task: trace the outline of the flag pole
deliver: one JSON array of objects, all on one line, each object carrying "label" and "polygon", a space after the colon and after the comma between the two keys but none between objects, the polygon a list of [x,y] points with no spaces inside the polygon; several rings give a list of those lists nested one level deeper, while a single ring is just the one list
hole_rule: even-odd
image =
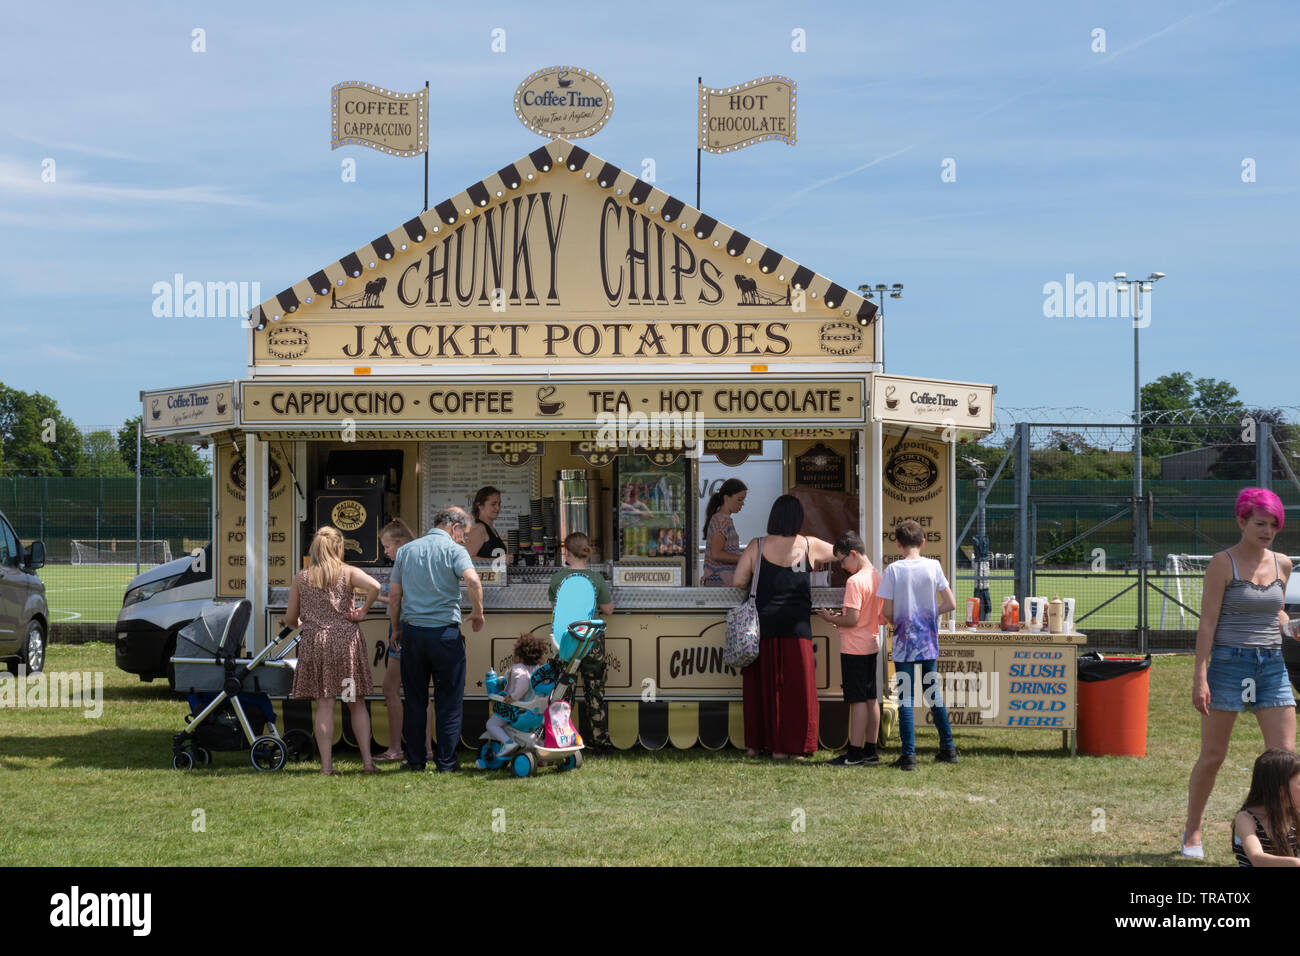
[{"label": "flag pole", "polygon": [[[701,165],[701,155],[702,151],[698,144],[698,139],[699,133],[697,129],[697,184],[696,209],[700,208]],[[702,76],[697,76],[697,97],[700,95],[700,89],[702,86]],[[697,123],[698,121],[699,107],[699,103],[697,98]]]},{"label": "flag pole", "polygon": [[423,211],[427,212],[429,204],[428,195],[429,169],[429,158],[428,154],[430,142],[429,139],[429,111],[430,107],[429,100],[429,89],[430,85],[428,80],[426,80],[426,98],[425,102],[426,112],[426,139],[424,155],[424,198]]}]

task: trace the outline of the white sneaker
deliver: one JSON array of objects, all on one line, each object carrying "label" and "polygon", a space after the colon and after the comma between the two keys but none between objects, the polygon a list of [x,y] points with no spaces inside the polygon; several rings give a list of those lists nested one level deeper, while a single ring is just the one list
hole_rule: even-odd
[{"label": "white sneaker", "polygon": [[1187,837],[1185,830],[1182,835],[1181,854],[1184,858],[1200,859],[1204,859],[1204,850],[1203,845],[1190,846],[1185,842]]}]

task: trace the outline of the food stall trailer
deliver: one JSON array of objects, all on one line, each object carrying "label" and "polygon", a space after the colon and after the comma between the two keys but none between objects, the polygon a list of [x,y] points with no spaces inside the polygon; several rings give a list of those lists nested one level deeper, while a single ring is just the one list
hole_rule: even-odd
[{"label": "food stall trailer", "polygon": [[[993,386],[881,377],[882,333],[875,304],[567,141],[554,140],[286,289],[250,314],[245,379],[207,387],[200,405],[187,388],[144,393],[147,435],[213,444],[215,593],[255,606],[248,642],[254,652],[279,629],[292,574],[302,566],[315,527],[330,523],[344,532],[347,559],[382,580],[387,574],[377,532],[394,517],[423,534],[438,507],[468,504],[477,489],[491,484],[503,493],[498,529],[512,557],[482,565],[488,625],[468,638],[464,741],[473,747],[489,710],[482,679],[489,666],[504,672],[518,634],[550,629],[547,582],[561,561],[559,546],[568,529],[588,530],[597,550],[590,563],[612,581],[615,609],[606,634],[610,735],[618,747],[743,746],[740,675],[721,664],[726,612],[746,597],[740,589],[701,586],[701,462],[722,463],[743,482],[750,457],[778,450],[782,488],[801,497],[809,516],[804,531],[832,539],[851,527],[861,533],[878,567],[895,557],[891,528],[910,516],[931,535],[926,552],[955,569],[955,447],[992,427]],[[823,746],[843,747],[848,730],[834,629],[813,618]],[[378,691],[386,664],[387,617],[379,610],[362,624]],[[815,580],[814,605],[839,606],[843,579]],[[280,702],[288,726],[309,725],[309,701]],[[151,419],[148,409],[187,401],[189,413]],[[386,708],[374,707],[371,734],[386,743]],[[751,495],[746,506],[765,515],[771,503]],[[342,711],[338,733],[351,732]]]}]

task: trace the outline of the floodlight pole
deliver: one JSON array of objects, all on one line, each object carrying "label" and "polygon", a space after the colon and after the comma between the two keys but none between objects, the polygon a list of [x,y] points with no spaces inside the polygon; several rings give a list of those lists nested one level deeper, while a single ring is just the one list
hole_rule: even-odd
[{"label": "floodlight pole", "polygon": [[1134,495],[1133,504],[1134,526],[1134,556],[1138,573],[1139,598],[1138,605],[1138,630],[1140,653],[1147,654],[1148,636],[1145,598],[1147,559],[1146,526],[1147,517],[1142,506],[1142,419],[1141,415],[1139,334],[1141,326],[1141,296],[1143,292],[1150,292],[1154,283],[1165,275],[1154,271],[1144,280],[1129,280],[1125,272],[1116,272],[1113,278],[1119,283],[1117,290],[1131,293],[1131,313],[1134,335],[1134,446]]}]

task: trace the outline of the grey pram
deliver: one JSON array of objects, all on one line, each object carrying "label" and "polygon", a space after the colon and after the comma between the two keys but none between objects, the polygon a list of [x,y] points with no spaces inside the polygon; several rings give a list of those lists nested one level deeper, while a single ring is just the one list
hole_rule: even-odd
[{"label": "grey pram", "polygon": [[212,751],[249,750],[252,765],[258,770],[279,771],[289,759],[299,760],[314,753],[315,743],[311,734],[299,728],[280,736],[269,696],[287,697],[291,692],[296,659],[289,656],[298,647],[296,637],[277,653],[273,653],[293,630],[286,628],[257,655],[248,659],[239,656],[252,610],[249,600],[214,606],[178,633],[174,663],[177,691],[189,695],[190,709],[185,730],[173,736],[173,768],[183,770],[210,763]]}]

